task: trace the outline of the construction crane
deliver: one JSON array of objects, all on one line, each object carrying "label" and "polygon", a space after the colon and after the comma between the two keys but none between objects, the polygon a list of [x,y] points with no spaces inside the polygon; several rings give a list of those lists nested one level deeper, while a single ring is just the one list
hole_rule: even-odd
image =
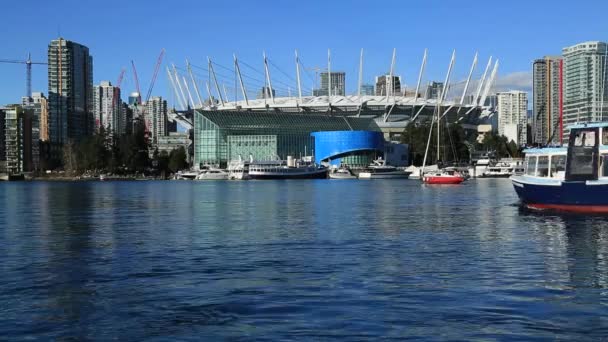
[{"label": "construction crane", "polygon": [[117,108],[118,102],[119,93],[120,89],[126,70],[125,68],[122,68],[121,72],[117,80],[115,88],[114,87],[113,106],[115,108]]},{"label": "construction crane", "polygon": [[161,51],[156,63],[153,75],[148,91],[146,95],[146,102],[148,101],[150,97],[160,68],[165,51],[164,47]]},{"label": "construction crane", "polygon": [[[145,99],[146,104],[147,104],[151,96],[153,89],[164,55],[165,51],[164,47],[161,51],[156,63],[154,71]],[[139,104],[141,104],[141,96],[138,77],[134,62],[131,60],[137,91],[139,95],[138,100]],[[148,134],[150,131],[149,122],[145,120],[147,105],[142,108],[141,116],[144,120],[145,129]]]},{"label": "construction crane", "polygon": [[137,105],[139,105],[142,103],[141,99],[141,95],[138,77],[136,68],[133,60],[131,60],[132,69],[135,83],[137,92],[138,94],[137,101]]},{"label": "construction crane", "polygon": [[32,65],[48,65],[48,63],[42,62],[32,62],[31,58],[31,54],[28,54],[28,58],[24,61],[20,60],[12,60],[0,59],[0,63],[26,64],[26,95],[27,97],[31,97],[32,93],[32,88],[31,84],[32,76]]}]

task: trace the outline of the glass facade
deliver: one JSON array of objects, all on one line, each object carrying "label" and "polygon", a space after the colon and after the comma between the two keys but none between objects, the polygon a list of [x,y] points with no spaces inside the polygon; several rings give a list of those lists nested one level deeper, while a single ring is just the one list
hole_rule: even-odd
[{"label": "glass facade", "polygon": [[300,157],[314,155],[314,139],[311,132],[320,131],[368,130],[380,131],[373,119],[321,114],[272,112],[230,111],[212,111],[196,110],[194,120],[194,165],[199,166],[207,164],[224,166],[231,160],[238,159],[239,154],[242,158],[248,158],[250,154],[257,160],[284,159],[288,156]]}]

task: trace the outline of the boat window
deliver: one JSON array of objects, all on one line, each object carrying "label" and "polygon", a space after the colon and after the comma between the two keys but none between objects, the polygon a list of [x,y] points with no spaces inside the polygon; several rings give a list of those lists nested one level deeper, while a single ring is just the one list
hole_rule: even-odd
[{"label": "boat window", "polygon": [[591,147],[595,146],[595,132],[593,131],[582,131],[578,133],[577,133],[575,137],[574,146],[581,147]]},{"label": "boat window", "polygon": [[537,158],[536,156],[527,156],[526,159],[526,165],[525,167],[527,176],[528,175],[535,175],[536,164]]},{"label": "boat window", "polygon": [[608,155],[606,154],[605,154],[601,156],[601,161],[602,177],[608,177]]},{"label": "boat window", "polygon": [[538,158],[536,175],[540,177],[546,177],[548,176],[549,162],[549,156],[539,156]]},{"label": "boat window", "polygon": [[608,127],[604,127],[602,130],[602,144],[604,145],[608,145]]},{"label": "boat window", "polygon": [[564,155],[553,155],[551,158],[551,170],[550,177],[555,177],[559,172],[563,172],[565,171],[566,161],[566,156]]}]

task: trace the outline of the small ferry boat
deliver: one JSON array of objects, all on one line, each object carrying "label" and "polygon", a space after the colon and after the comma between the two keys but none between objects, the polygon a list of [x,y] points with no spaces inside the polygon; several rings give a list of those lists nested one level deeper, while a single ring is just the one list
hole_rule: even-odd
[{"label": "small ferry boat", "polygon": [[329,174],[329,178],[332,179],[357,179],[357,175],[356,177],[348,168],[344,167],[338,167],[340,168],[335,168],[330,171]]},{"label": "small ferry boat", "polygon": [[578,124],[570,127],[570,134],[567,147],[532,149],[524,150],[525,156],[525,171],[523,175],[515,175],[510,178],[520,200],[525,207],[533,209],[544,209],[583,213],[608,213],[608,123],[590,123],[588,124]]},{"label": "small ferry boat", "polygon": [[303,160],[297,160],[289,156],[288,157],[287,161],[283,160],[265,161],[255,161],[251,163],[250,162],[248,175],[250,179],[323,179],[327,178],[328,168],[313,163],[311,159]]},{"label": "small ferry boat", "polygon": [[397,167],[386,164],[385,160],[381,159],[373,160],[373,163],[364,170],[359,173],[358,176],[361,179],[408,179],[411,172],[399,169]]}]

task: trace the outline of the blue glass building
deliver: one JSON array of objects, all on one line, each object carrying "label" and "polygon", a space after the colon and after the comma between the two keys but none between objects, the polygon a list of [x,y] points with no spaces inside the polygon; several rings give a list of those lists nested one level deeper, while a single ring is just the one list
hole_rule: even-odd
[{"label": "blue glass building", "polygon": [[314,138],[315,154],[315,161],[318,163],[329,163],[333,165],[337,165],[344,164],[353,167],[363,167],[368,165],[377,157],[383,155],[385,142],[382,132],[376,131],[369,131],[357,130],[355,131],[333,131],[315,132],[311,134]]}]

